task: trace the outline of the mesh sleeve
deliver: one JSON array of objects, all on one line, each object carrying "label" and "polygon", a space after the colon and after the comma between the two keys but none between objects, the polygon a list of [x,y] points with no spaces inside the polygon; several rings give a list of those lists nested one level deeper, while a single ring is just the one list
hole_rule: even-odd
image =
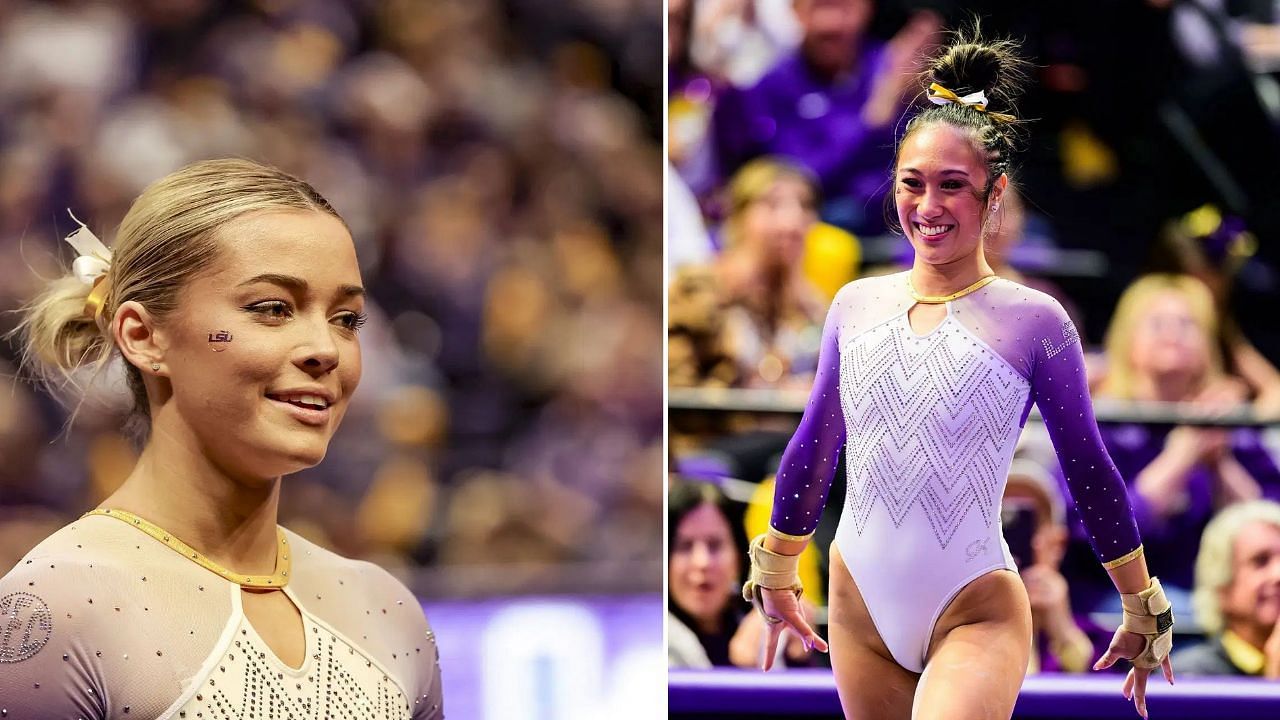
[{"label": "mesh sleeve", "polygon": [[1030,340],[1034,342],[1031,387],[1032,397],[1043,418],[1071,493],[1096,555],[1104,563],[1122,557],[1139,548],[1141,541],[1124,481],[1105,448],[1097,426],[1088,389],[1082,349],[1075,326],[1058,303],[1052,300]]},{"label": "mesh sleeve", "polygon": [[783,455],[776,479],[771,528],[788,535],[804,536],[813,532],[818,523],[830,489],[839,453],[845,441],[846,431],[839,394],[840,370],[839,330],[841,323],[843,297],[848,291],[841,291],[829,309],[823,333],[813,388],[803,416]]},{"label": "mesh sleeve", "polygon": [[[7,720],[33,720],[47,718],[83,718],[87,720],[106,719],[105,688],[95,650],[86,646],[80,622],[76,616],[80,609],[73,600],[70,586],[57,587],[34,572],[21,566],[0,581],[0,708]],[[69,568],[65,578],[76,570]]]}]

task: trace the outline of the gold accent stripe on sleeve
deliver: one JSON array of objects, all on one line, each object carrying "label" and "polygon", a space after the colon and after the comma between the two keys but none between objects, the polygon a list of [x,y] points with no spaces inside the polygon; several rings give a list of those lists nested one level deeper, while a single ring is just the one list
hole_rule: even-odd
[{"label": "gold accent stripe on sleeve", "polygon": [[1110,570],[1125,564],[1143,555],[1143,546],[1140,544],[1137,548],[1117,558],[1102,563],[1104,569]]},{"label": "gold accent stripe on sleeve", "polygon": [[770,526],[768,529],[768,534],[777,539],[798,542],[807,542],[814,536],[814,531],[804,535],[794,535],[782,532]]}]

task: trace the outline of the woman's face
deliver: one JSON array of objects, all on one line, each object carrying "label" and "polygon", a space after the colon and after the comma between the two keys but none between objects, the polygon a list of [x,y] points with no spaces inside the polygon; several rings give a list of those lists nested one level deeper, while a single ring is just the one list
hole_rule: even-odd
[{"label": "woman's face", "polygon": [[[901,145],[895,179],[894,197],[899,221],[919,260],[932,265],[946,265],[968,258],[979,250],[988,206],[981,196],[988,179],[985,165],[966,132],[943,123],[935,123],[912,132]],[[1005,181],[997,184],[991,195],[990,202],[998,202]]]},{"label": "woman's face", "polygon": [[356,328],[363,320],[363,291],[353,240],[340,220],[319,211],[260,212],[241,217],[219,231],[220,254],[215,269],[197,276],[183,291],[179,306],[165,322],[156,342],[165,342],[163,359],[173,396],[152,422],[156,432],[190,433],[187,444],[198,448],[229,474],[249,481],[269,479],[315,465],[322,460],[361,376],[361,353]]},{"label": "woman's face", "polygon": [[766,255],[784,264],[796,263],[803,253],[805,236],[817,220],[814,194],[808,183],[797,177],[783,175],[769,189],[749,204],[743,211],[742,230],[743,244],[764,251]]},{"label": "woman's face", "polygon": [[1209,339],[1196,320],[1189,303],[1182,295],[1174,291],[1165,291],[1157,294],[1147,303],[1134,329],[1131,360],[1136,371],[1152,375],[1182,375],[1193,376],[1204,372],[1209,362]]},{"label": "woman's face", "polygon": [[698,622],[713,623],[723,611],[738,581],[738,558],[729,523],[717,506],[704,502],[685,515],[679,522],[671,552],[669,574],[670,590],[674,603]]},{"label": "woman's face", "polygon": [[1280,620],[1280,527],[1264,521],[1257,521],[1243,528],[1235,542],[1233,562],[1233,581],[1221,592],[1221,606],[1224,616],[1233,624],[1251,625],[1263,632],[1270,632]]}]

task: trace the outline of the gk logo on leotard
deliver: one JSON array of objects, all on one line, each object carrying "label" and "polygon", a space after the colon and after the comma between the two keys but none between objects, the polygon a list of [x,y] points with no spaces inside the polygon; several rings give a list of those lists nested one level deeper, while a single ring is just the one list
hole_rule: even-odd
[{"label": "gk logo on leotard", "polygon": [[1042,344],[1045,350],[1047,358],[1052,358],[1066,349],[1079,338],[1077,330],[1072,322],[1068,320],[1062,324],[1062,330],[1064,339],[1060,344],[1054,345],[1046,338],[1042,338]]},{"label": "gk logo on leotard", "polygon": [[46,603],[38,596],[21,592],[7,595],[0,599],[0,663],[14,663],[26,660],[37,654],[47,643],[52,633],[52,615]]},{"label": "gk logo on leotard", "polygon": [[966,547],[967,562],[977,558],[987,553],[987,545],[991,537],[986,538],[975,540]]}]

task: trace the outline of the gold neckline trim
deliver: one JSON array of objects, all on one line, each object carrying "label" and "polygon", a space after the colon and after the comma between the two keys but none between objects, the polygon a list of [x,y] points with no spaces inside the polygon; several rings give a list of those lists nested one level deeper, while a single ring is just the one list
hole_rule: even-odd
[{"label": "gold neckline trim", "polygon": [[231,582],[247,588],[266,589],[280,589],[287,585],[291,566],[288,542],[282,529],[277,527],[278,551],[274,575],[246,575],[231,571],[202,554],[164,529],[138,516],[124,510],[99,508],[85,513],[82,517],[101,515],[118,519],[152,537],[204,568]]},{"label": "gold neckline trim", "polygon": [[989,275],[981,278],[972,284],[954,293],[943,296],[928,296],[919,294],[911,284],[909,277],[908,284],[912,298],[918,303],[927,304],[942,304],[959,298],[978,290],[994,281],[998,277],[995,275]]}]

